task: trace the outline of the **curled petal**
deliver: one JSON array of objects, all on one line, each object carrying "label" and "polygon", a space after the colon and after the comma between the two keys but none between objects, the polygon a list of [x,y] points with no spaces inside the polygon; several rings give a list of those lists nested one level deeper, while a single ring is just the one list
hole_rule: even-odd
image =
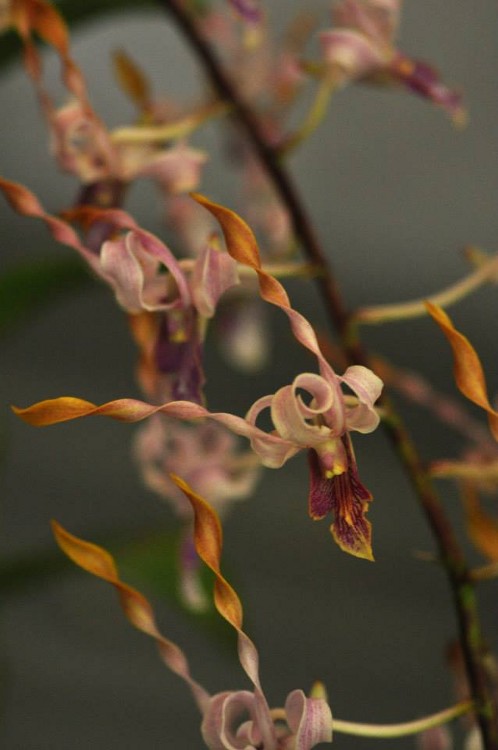
[{"label": "curled petal", "polygon": [[294,750],[309,750],[319,743],[332,741],[332,716],[330,708],[325,700],[318,698],[307,698],[301,690],[295,690],[287,696],[285,707],[287,722],[292,733],[295,737]]},{"label": "curled petal", "polygon": [[[305,420],[317,415],[331,408],[334,400],[334,395],[332,389],[328,383],[318,375],[310,374],[304,374],[297,377],[291,386],[285,386],[275,393],[271,402],[271,411],[272,419],[280,436],[286,440],[294,442],[302,447],[314,447],[330,439],[330,429],[325,425],[311,424]],[[306,405],[295,391],[300,387],[306,389],[314,398],[314,408]]]},{"label": "curled petal", "polygon": [[191,279],[191,286],[193,301],[198,313],[207,318],[213,317],[219,299],[226,290],[240,283],[237,270],[237,264],[231,256],[217,248],[214,242],[208,242],[204,246],[195,263]]},{"label": "curled petal", "polygon": [[155,639],[158,646],[161,657],[168,667],[188,684],[199,707],[203,711],[209,700],[209,694],[191,677],[187,660],[184,654],[178,646],[164,637],[158,630],[153,611],[151,606],[145,597],[135,589],[121,581],[114,561],[110,554],[97,545],[82,540],[72,535],[56,522],[52,521],[52,527],[57,542],[65,554],[75,563],[88,572],[112,584],[118,593],[123,610],[130,623],[139,630]]},{"label": "curled petal", "polygon": [[[201,731],[203,739],[209,750],[227,750],[225,742],[221,738],[223,727],[224,707],[227,700],[233,693],[225,692],[214,695],[208,704],[204,713]],[[252,694],[245,691],[252,698]],[[241,691],[235,695],[241,695]]]},{"label": "curled petal", "polygon": [[363,366],[355,365],[348,368],[344,374],[339,380],[349,386],[358,398],[360,403],[347,411],[346,421],[348,430],[353,430],[363,433],[369,433],[376,429],[379,423],[379,417],[377,412],[374,407],[374,404],[381,395],[383,384],[382,380],[369,369]]},{"label": "curled petal", "polygon": [[[167,310],[179,304],[187,306],[190,298],[186,281],[176,260],[167,247],[152,235],[142,230],[128,232],[126,236],[115,240],[108,240],[102,247],[100,255],[102,274],[114,290],[118,302],[128,312],[136,314],[144,310],[150,311]],[[168,277],[160,273],[161,266],[167,268],[174,277],[178,287],[180,297],[171,301],[165,301],[168,294]]]},{"label": "curled petal", "polygon": [[445,311],[436,305],[426,302],[428,312],[441,329],[452,349],[454,361],[454,375],[457,386],[463,395],[487,412],[489,425],[494,438],[498,441],[498,412],[494,410],[489,401],[484,373],[477,353],[467,338],[455,328],[451,320]]}]

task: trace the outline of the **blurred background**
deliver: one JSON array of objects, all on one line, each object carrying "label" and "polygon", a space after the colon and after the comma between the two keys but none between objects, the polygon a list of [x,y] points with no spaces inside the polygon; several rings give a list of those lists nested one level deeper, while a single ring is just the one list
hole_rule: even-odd
[{"label": "blurred background", "polygon": [[[199,618],[185,612],[172,595],[171,550],[164,547],[148,558],[139,541],[163,533],[173,538],[179,524],[171,510],[143,486],[129,451],[136,427],[92,419],[36,431],[9,414],[8,403],[24,406],[42,398],[73,394],[98,403],[117,397],[141,397],[134,376],[136,354],[124,316],[103,284],[91,281],[66,293],[2,330],[1,505],[2,524],[1,745],[8,749],[43,750],[175,747],[179,750],[201,748],[197,713],[186,686],[160,663],[154,643],[130,628],[119,609],[114,591],[60,559],[49,530],[49,518],[56,518],[74,534],[97,541],[108,540],[129,581],[151,595],[163,633],[186,650],[194,676],[212,692],[247,687],[231,635],[215,616]],[[260,650],[262,682],[271,706],[282,706],[288,692],[299,687],[307,692],[316,678],[326,683],[333,712],[340,719],[384,723],[405,721],[443,708],[455,701],[444,655],[457,630],[444,572],[418,554],[434,552],[434,544],[410,487],[380,428],[374,435],[354,439],[362,479],[375,496],[368,516],[374,528],[375,565],[343,554],[331,540],[327,520],[315,524],[307,516],[307,468],[301,455],[277,472],[266,469],[253,500],[238,504],[225,520],[224,570],[244,601],[246,630]],[[490,0],[471,5],[465,0],[406,0],[398,47],[438,67],[445,82],[462,90],[470,115],[467,127],[458,131],[441,111],[411,94],[352,85],[335,98],[325,122],[288,162],[351,307],[423,297],[451,283],[469,271],[461,250],[469,243],[496,251],[498,7]],[[194,56],[161,9],[138,3],[132,9],[103,14],[74,28],[73,52],[88,81],[93,106],[110,128],[133,121],[134,111],[116,85],[109,56],[122,47],[148,72],[158,95],[194,101],[205,85]],[[47,149],[47,136],[31,85],[15,58],[1,70],[0,160],[2,176],[26,184],[52,213],[70,205],[78,189],[74,178],[60,175]],[[310,365],[278,311],[268,311],[273,357],[272,367],[252,377],[229,371],[213,344],[207,355],[209,405],[242,415],[255,399],[282,386]],[[453,386],[449,348],[431,320],[423,319],[364,330],[367,345],[403,368],[421,372],[437,387],[463,402]],[[2,202],[2,275],[22,264],[67,257],[72,250],[56,245],[40,222],[19,218]],[[496,391],[496,288],[490,285],[453,309],[454,322],[469,336],[483,360],[491,395]],[[193,144],[213,152],[200,188],[206,195],[242,212],[237,177],[225,155],[216,123],[194,136]],[[425,411],[399,400],[425,460],[456,456],[466,443]],[[134,187],[127,205],[143,227],[165,237],[157,196],[149,184]],[[288,286],[294,306],[323,328],[327,324],[313,283],[294,280]],[[496,585],[490,581],[478,590],[485,629],[492,644],[498,646]],[[440,482],[444,503],[466,546],[459,497],[452,484]],[[283,28],[303,2],[268,0],[267,5],[275,28]],[[336,735],[335,747],[360,750],[381,743]],[[384,749],[416,747],[413,738],[381,742]],[[46,55],[49,80],[58,79],[57,61]],[[469,556],[477,564],[485,561],[469,547]],[[138,569],[157,572],[156,584]],[[130,553],[126,540],[138,540]],[[318,10],[326,18],[326,2]]]}]

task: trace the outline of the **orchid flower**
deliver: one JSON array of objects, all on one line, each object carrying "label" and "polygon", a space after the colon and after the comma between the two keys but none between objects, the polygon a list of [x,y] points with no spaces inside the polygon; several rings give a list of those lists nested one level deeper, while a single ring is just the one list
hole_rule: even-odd
[{"label": "orchid flower", "polygon": [[102,548],[71,535],[54,521],[53,528],[58,544],[73,562],[94,575],[112,584],[117,590],[123,610],[131,624],[156,640],[162,659],[170,669],[182,678],[189,687],[202,715],[201,733],[208,750],[310,750],[318,744],[332,741],[332,715],[327,702],[321,697],[306,697],[301,690],[294,690],[287,698],[284,709],[270,710],[261,686],[259,674],[259,656],[255,645],[243,630],[243,610],[239,597],[221,573],[222,530],[214,510],[180,478],[171,478],[191,503],[195,517],[195,546],[198,554],[215,575],[214,601],[218,611],[237,632],[240,663],[252,683],[252,690],[227,691],[212,696],[192,678],[187,659],[179,647],[161,635],[157,627],[151,605],[139,592],[122,582],[112,557]]},{"label": "orchid flower", "polygon": [[436,71],[426,63],[411,59],[395,48],[395,39],[400,17],[401,0],[341,0],[335,6],[332,13],[334,28],[321,32],[319,37],[324,62],[331,76],[341,85],[357,80],[373,82],[385,82],[402,85],[446,110],[457,123],[464,121],[464,112],[460,95],[446,87],[440,80]]},{"label": "orchid flower", "polygon": [[116,209],[79,208],[67,214],[82,221],[90,234],[93,226],[106,226],[106,233],[114,237],[104,242],[97,253],[83,243],[68,222],[47,213],[33,194],[23,186],[0,178],[0,189],[15,210],[20,214],[41,219],[57,240],[77,250],[95,273],[111,287],[120,306],[134,317],[144,313],[161,314],[162,318],[147,329],[147,335],[139,338],[142,352],[148,350],[150,365],[170,376],[163,380],[156,395],[157,400],[168,398],[187,398],[200,401],[203,382],[200,320],[212,317],[219,299],[226,289],[238,283],[236,262],[213,241],[207,241],[194,264],[192,272],[188,278],[170,250],[155,236],[139,227],[126,212]]},{"label": "orchid flower", "polygon": [[[219,220],[224,236],[227,249],[234,260],[253,269],[258,276],[261,298],[281,309],[287,316],[296,339],[317,357],[320,374],[306,373],[299,375],[291,385],[281,388],[276,394],[259,399],[249,411],[246,419],[226,413],[211,413],[198,402],[178,400],[156,406],[132,399],[122,399],[99,406],[80,399],[67,397],[41,402],[25,409],[14,409],[17,414],[30,424],[42,426],[85,416],[101,414],[126,422],[139,421],[159,413],[175,419],[188,420],[208,417],[250,440],[253,449],[266,467],[279,468],[301,449],[311,450],[311,478],[310,511],[313,518],[320,518],[330,510],[336,515],[332,531],[341,548],[356,556],[372,559],[369,524],[364,519],[370,494],[359,481],[349,435],[351,431],[371,433],[379,423],[379,417],[374,405],[382,390],[382,381],[365,366],[349,367],[343,376],[338,376],[322,354],[312,326],[300,313],[293,309],[282,285],[262,268],[254,235],[242,219],[230,210],[197,195],[196,200],[203,205]],[[275,430],[268,433],[255,425],[259,412],[270,407]],[[342,383],[356,394],[349,398],[342,393]],[[309,394],[307,403],[299,393],[302,388]]]},{"label": "orchid flower", "polygon": [[[91,106],[84,77],[69,53],[69,40],[67,27],[57,11],[46,0],[18,0],[12,11],[12,22],[24,42],[26,68],[35,85],[49,127],[52,150],[62,170],[75,175],[84,186],[103,181],[116,180],[126,184],[139,177],[149,177],[157,181],[162,191],[176,194],[193,190],[199,185],[201,169],[208,157],[204,152],[190,147],[184,140],[165,146],[160,143],[114,143],[110,133]],[[33,31],[37,33],[54,48],[61,61],[64,82],[70,98],[62,107],[56,107],[42,84],[42,61],[32,40]],[[157,112],[147,100],[149,119],[152,112]]]}]

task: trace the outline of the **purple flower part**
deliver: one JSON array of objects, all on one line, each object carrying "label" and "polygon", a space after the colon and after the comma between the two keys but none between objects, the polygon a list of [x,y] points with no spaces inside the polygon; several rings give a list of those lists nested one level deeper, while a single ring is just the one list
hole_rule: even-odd
[{"label": "purple flower part", "polygon": [[320,520],[331,511],[334,516],[334,522],[329,529],[339,547],[344,551],[361,558],[373,560],[371,545],[371,526],[365,517],[372,495],[360,480],[349,437],[344,436],[341,438],[348,460],[346,471],[328,478],[324,472],[318,454],[312,448],[309,452],[310,480],[309,513],[313,519]]},{"label": "purple flower part", "polygon": [[464,108],[462,102],[462,96],[457,92],[450,89],[442,83],[436,70],[424,62],[410,59],[399,53],[393,59],[389,68],[391,75],[407,88],[446,110],[456,120],[462,119],[464,115]]},{"label": "purple flower part", "polygon": [[205,378],[202,363],[202,348],[197,327],[197,316],[193,310],[177,311],[165,315],[161,323],[156,349],[156,363],[159,371],[168,376],[171,400],[185,400],[200,404],[204,401],[202,395]]},{"label": "purple flower part", "polygon": [[[122,206],[127,186],[125,182],[119,179],[113,177],[86,184],[82,186],[76,201],[76,206],[93,206],[99,208],[119,208]],[[101,246],[108,240],[115,231],[115,225],[110,221],[95,221],[90,227],[85,237],[85,243],[88,248],[97,255],[100,253]]]},{"label": "purple flower part", "polygon": [[251,23],[256,24],[261,22],[263,15],[258,0],[228,0],[231,6],[244,21]]}]

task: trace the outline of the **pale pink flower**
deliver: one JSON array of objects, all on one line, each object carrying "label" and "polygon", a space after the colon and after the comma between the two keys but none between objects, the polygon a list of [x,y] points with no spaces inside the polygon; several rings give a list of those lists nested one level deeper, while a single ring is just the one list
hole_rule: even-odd
[{"label": "pale pink flower", "polygon": [[155,180],[167,194],[177,194],[190,192],[196,189],[200,183],[202,167],[208,159],[206,152],[190,147],[183,141],[163,150],[156,151],[141,159],[129,173],[128,180],[137,177],[149,177]]},{"label": "pale pink flower", "polygon": [[119,156],[109,137],[107,129],[89,108],[77,100],[73,100],[64,106],[52,112],[50,118],[51,149],[61,169],[77,176],[82,183],[91,183],[111,177],[121,178]]},{"label": "pale pink flower", "polygon": [[240,451],[236,437],[222,426],[211,422],[190,425],[156,415],[137,433],[134,452],[139,464],[145,483],[158,494],[171,502],[177,514],[183,519],[190,520],[192,516],[191,508],[183,493],[170,478],[171,472],[180,476],[196,491],[204,496],[219,514],[235,501],[244,499],[251,495],[260,473],[260,467],[255,461],[252,451]]},{"label": "pale pink flower", "polygon": [[339,85],[356,80],[402,85],[446,110],[456,122],[465,117],[460,95],[443,84],[434,69],[425,63],[407,57],[396,48],[395,39],[400,17],[400,0],[341,0],[334,7],[332,15],[334,26],[331,30],[321,32],[319,36],[324,61]]},{"label": "pale pink flower", "polygon": [[[260,398],[251,408],[245,419],[254,426],[259,415],[264,409],[269,408],[275,429],[274,433],[288,443],[294,444],[296,451],[302,448],[311,448],[317,453],[323,476],[330,477],[345,472],[348,465],[348,457],[341,440],[342,436],[351,431],[366,433],[372,432],[378,426],[379,417],[374,405],[382,390],[382,381],[366,367],[354,366],[348,368],[343,376],[336,375],[331,368],[322,375],[307,372],[297,376],[291,385],[282,388],[274,394]],[[266,465],[272,465],[279,460],[278,454],[268,445],[254,437],[250,443]],[[350,405],[341,390],[341,384],[347,385],[357,397]],[[306,393],[306,400],[301,394]]]}]

